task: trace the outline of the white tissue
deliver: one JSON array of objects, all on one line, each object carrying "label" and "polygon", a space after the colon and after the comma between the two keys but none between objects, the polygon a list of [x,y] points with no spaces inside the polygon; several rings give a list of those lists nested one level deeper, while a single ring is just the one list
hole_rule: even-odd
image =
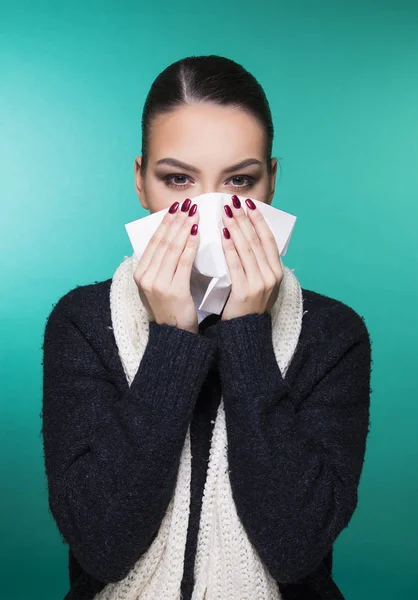
[{"label": "white tissue", "polygon": [[[193,266],[190,283],[191,293],[196,307],[199,323],[208,315],[213,313],[220,314],[227,300],[231,287],[231,281],[221,241],[223,224],[222,217],[224,204],[232,204],[231,195],[222,193],[206,193],[192,198],[192,203],[198,204],[199,216],[199,231],[200,241]],[[285,256],[296,219],[293,215],[254,199],[252,199],[262,213],[274,236],[281,256]],[[125,226],[135,254],[139,260],[151,237],[170,207],[167,208],[126,224]],[[242,209],[249,211],[244,201],[248,196],[240,197]]]}]

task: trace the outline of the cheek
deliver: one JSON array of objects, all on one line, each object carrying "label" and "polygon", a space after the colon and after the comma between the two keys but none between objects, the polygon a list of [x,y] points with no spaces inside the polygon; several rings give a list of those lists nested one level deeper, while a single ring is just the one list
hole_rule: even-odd
[{"label": "cheek", "polygon": [[188,197],[186,192],[179,194],[179,192],[174,189],[167,186],[162,180],[155,178],[149,178],[145,187],[148,205],[152,213],[168,208],[176,201],[180,202],[180,204]]},{"label": "cheek", "polygon": [[245,191],[240,194],[239,195],[254,199],[264,203],[268,201],[268,189],[269,191],[267,179],[263,178],[257,182],[253,187],[245,192]]}]

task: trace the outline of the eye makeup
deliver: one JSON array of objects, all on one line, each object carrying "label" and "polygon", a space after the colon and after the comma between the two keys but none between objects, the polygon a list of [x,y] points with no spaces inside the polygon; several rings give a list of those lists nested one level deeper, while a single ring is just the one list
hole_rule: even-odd
[{"label": "eye makeup", "polygon": [[[190,179],[187,175],[179,173],[174,173],[172,174],[163,175],[161,174],[157,174],[158,179],[162,180],[166,186],[175,189],[181,190],[186,188],[190,184],[182,182],[183,183],[177,183],[172,180],[179,179]],[[236,185],[232,184],[227,186],[236,190],[246,190],[252,188],[258,182],[258,178],[248,175],[242,174],[238,174],[240,175],[235,175],[229,178],[227,181],[240,180],[246,181],[246,183]]]}]

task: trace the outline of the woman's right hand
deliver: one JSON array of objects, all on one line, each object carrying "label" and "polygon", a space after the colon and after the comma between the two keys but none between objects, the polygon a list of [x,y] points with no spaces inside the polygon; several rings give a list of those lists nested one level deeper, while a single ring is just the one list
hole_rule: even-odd
[{"label": "woman's right hand", "polygon": [[134,272],[134,277],[142,302],[146,307],[152,319],[161,324],[165,323],[194,333],[198,333],[198,320],[195,305],[190,290],[190,277],[199,242],[198,225],[199,217],[196,204],[189,209],[192,200],[186,199],[179,210],[179,203],[175,202],[164,216],[161,222],[146,247]]}]

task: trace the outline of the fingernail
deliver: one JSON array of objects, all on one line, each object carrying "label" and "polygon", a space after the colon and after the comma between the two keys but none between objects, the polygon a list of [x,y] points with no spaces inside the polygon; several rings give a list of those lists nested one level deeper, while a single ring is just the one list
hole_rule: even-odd
[{"label": "fingernail", "polygon": [[248,207],[252,210],[256,209],[256,205],[254,203],[251,199],[246,199],[245,201]]},{"label": "fingernail", "polygon": [[235,208],[239,209],[241,207],[241,203],[239,199],[236,195],[233,195],[232,197],[232,201]]},{"label": "fingernail", "polygon": [[171,206],[169,210],[169,211],[171,214],[175,213],[179,206],[179,202],[174,202]]},{"label": "fingernail", "polygon": [[181,209],[181,211],[185,212],[189,210],[191,202],[191,200],[190,199],[186,199],[183,203]]},{"label": "fingernail", "polygon": [[227,216],[231,218],[233,217],[233,214],[231,209],[229,205],[224,205],[224,209]]},{"label": "fingernail", "polygon": [[227,228],[223,228],[223,232],[224,236],[226,239],[230,239],[230,233],[228,229]]},{"label": "fingernail", "polygon": [[192,235],[196,235],[198,231],[198,224],[195,223],[191,228],[191,233]]},{"label": "fingernail", "polygon": [[194,205],[190,208],[189,215],[189,216],[193,216],[196,212],[197,208],[197,204],[192,204]]}]

